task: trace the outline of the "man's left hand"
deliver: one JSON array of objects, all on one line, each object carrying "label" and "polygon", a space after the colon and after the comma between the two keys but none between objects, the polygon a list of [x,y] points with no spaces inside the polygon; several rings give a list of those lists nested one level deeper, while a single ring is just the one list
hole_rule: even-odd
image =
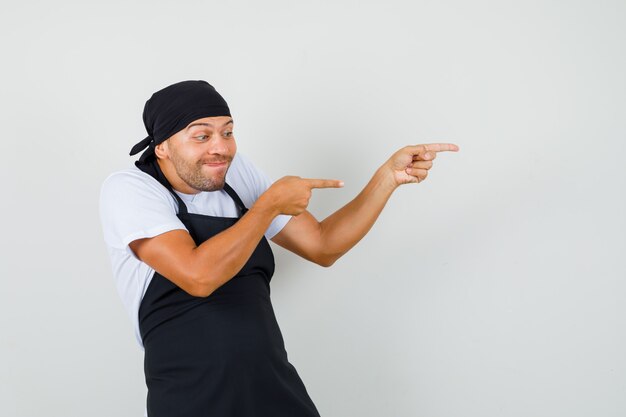
[{"label": "man's left hand", "polygon": [[449,143],[434,143],[432,144],[422,144],[404,147],[393,154],[385,164],[393,176],[396,186],[409,183],[418,183],[426,179],[429,169],[433,166],[433,161],[436,157],[437,152],[448,151],[459,151],[459,146]]}]

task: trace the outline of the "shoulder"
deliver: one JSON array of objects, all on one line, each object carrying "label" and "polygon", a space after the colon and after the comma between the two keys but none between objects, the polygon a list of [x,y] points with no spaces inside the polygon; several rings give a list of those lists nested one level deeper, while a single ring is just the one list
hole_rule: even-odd
[{"label": "shoulder", "polygon": [[99,209],[105,240],[111,247],[122,248],[134,239],[153,236],[175,228],[185,228],[177,217],[178,207],[176,201],[169,191],[155,179],[137,168],[131,168],[112,173],[103,182],[100,193]]},{"label": "shoulder", "polygon": [[101,187],[99,204],[101,213],[125,217],[130,217],[136,215],[160,212],[176,214],[178,210],[178,205],[173,195],[161,184],[151,176],[135,167],[111,173],[104,181]]},{"label": "shoulder", "polygon": [[152,177],[146,173],[135,167],[131,167],[122,170],[116,171],[107,176],[103,182],[102,186],[103,188],[114,187],[135,187],[139,186],[144,187],[151,187],[155,185],[161,185]]},{"label": "shoulder", "polygon": [[120,170],[112,173],[106,177],[101,186],[100,196],[101,200],[106,198],[119,199],[124,196],[130,197],[134,199],[139,199],[146,198],[151,199],[156,198],[162,200],[170,200],[174,203],[174,198],[168,190],[154,178],[148,174],[135,167]]}]

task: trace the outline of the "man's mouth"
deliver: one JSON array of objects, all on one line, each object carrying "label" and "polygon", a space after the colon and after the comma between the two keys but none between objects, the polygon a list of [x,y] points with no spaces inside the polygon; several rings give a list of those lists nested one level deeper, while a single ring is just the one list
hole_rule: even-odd
[{"label": "man's mouth", "polygon": [[228,160],[223,160],[219,161],[212,161],[204,162],[203,165],[208,165],[212,167],[218,167],[225,166],[228,162]]}]

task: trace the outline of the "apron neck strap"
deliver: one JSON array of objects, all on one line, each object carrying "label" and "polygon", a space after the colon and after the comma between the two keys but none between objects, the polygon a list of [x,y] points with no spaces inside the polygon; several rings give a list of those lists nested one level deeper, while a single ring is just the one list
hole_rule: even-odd
[{"label": "apron neck strap", "polygon": [[239,210],[240,211],[242,217],[248,210],[238,195],[230,185],[226,183],[224,183],[224,188],[223,186],[224,191],[226,191],[234,201]]}]

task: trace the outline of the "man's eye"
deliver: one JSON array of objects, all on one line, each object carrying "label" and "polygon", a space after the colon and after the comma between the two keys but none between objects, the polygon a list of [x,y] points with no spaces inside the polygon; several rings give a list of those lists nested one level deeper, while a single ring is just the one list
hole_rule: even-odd
[{"label": "man's eye", "polygon": [[209,136],[207,135],[201,135],[199,136],[195,136],[194,138],[199,140],[203,140]]},{"label": "man's eye", "polygon": [[230,132],[225,132],[225,133],[224,135],[228,137],[231,137],[233,133],[234,132],[228,131]]}]

